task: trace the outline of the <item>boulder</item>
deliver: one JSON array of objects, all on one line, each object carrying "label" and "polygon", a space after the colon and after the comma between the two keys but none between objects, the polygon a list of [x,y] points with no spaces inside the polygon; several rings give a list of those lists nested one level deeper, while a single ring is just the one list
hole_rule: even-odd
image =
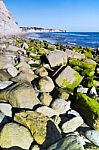
[{"label": "boulder", "polygon": [[84,60],[84,61],[72,58],[73,59],[69,59],[69,64],[72,68],[81,73],[82,76],[86,76],[90,77],[94,75],[96,66],[96,63],[92,63],[94,62],[92,60],[88,61],[90,60]]},{"label": "boulder", "polygon": [[58,86],[62,88],[66,89],[70,91],[73,91],[75,87],[76,87],[80,84],[82,80],[82,76],[80,76],[78,72],[73,69],[69,66],[67,66],[58,76],[58,78],[57,76],[55,81]]},{"label": "boulder", "polygon": [[65,137],[60,140],[54,144],[50,146],[47,150],[84,150],[84,148],[81,141],[80,137],[76,135],[69,135]]},{"label": "boulder", "polygon": [[99,131],[94,130],[90,130],[86,132],[85,135],[92,143],[99,147]]},{"label": "boulder", "polygon": [[36,98],[36,93],[34,89],[33,90],[32,86],[29,85],[24,83],[23,84],[19,83],[17,83],[15,84],[14,85],[9,87],[2,91],[0,91],[0,100],[5,100],[10,103],[13,107],[24,108],[28,108],[32,109],[34,105],[38,104],[39,103],[41,102]]},{"label": "boulder", "polygon": [[9,148],[13,148],[14,150],[14,147],[20,147],[18,148],[23,149],[25,150],[29,149],[30,146],[33,141],[33,136],[32,138],[31,134],[28,129],[18,124],[14,123],[9,123],[5,125],[1,131],[0,136],[0,144],[1,148],[7,149]]},{"label": "boulder", "polygon": [[66,51],[65,51],[68,57],[69,58],[82,59],[86,58],[85,57],[85,55],[77,52],[71,51],[73,50],[66,49]]},{"label": "boulder", "polygon": [[14,120],[19,123],[25,126],[30,130],[33,137],[36,142],[46,148],[57,141],[61,138],[61,136],[60,132],[58,128],[51,119],[50,119],[39,113],[32,111],[28,111],[24,112],[16,113],[14,117]]},{"label": "boulder", "polygon": [[62,114],[66,113],[70,108],[70,101],[66,101],[62,99],[56,99],[52,102],[51,106],[53,109],[57,111],[57,113]]},{"label": "boulder", "polygon": [[30,84],[33,79],[34,81],[34,74],[28,73],[22,73],[22,71],[19,75],[13,78],[10,79],[15,82],[24,83],[24,82],[28,83],[29,82]]},{"label": "boulder", "polygon": [[51,52],[46,56],[50,65],[52,68],[58,66],[62,65],[66,65],[67,63],[67,54],[65,52],[58,50],[54,50],[56,51]]},{"label": "boulder", "polygon": [[62,131],[65,133],[73,132],[78,128],[84,123],[82,118],[80,117],[75,117],[71,119],[62,124]]},{"label": "boulder", "polygon": [[49,107],[45,106],[42,106],[38,108],[37,107],[36,112],[43,114],[45,116],[51,117],[57,115],[58,116],[59,115],[57,111]]},{"label": "boulder", "polygon": [[13,77],[17,76],[19,72],[12,64],[11,67],[10,65],[7,69],[7,72]]},{"label": "boulder", "polygon": [[39,80],[38,86],[40,91],[43,92],[49,92],[53,91],[54,87],[55,87],[52,79],[48,76],[44,77]]},{"label": "boulder", "polygon": [[40,99],[41,103],[47,106],[49,106],[52,101],[52,96],[48,93],[42,93],[40,97]]},{"label": "boulder", "polygon": [[35,71],[35,74],[39,75],[41,77],[48,76],[48,74],[47,70],[43,67],[40,68]]},{"label": "boulder", "polygon": [[0,55],[0,69],[7,69],[7,65],[9,64],[12,65],[16,64],[14,62],[15,55],[11,54],[6,54],[4,55]]},{"label": "boulder", "polygon": [[81,93],[77,93],[74,98],[72,104],[73,104],[73,108],[79,112],[82,116],[84,120],[85,120],[88,125],[95,129],[99,130],[99,103],[95,100],[91,98],[86,95]]}]

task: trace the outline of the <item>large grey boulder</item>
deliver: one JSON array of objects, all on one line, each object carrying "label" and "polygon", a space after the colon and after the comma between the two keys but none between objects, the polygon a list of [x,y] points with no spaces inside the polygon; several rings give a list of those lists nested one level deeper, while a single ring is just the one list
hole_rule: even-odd
[{"label": "large grey boulder", "polygon": [[65,50],[67,51],[65,51],[69,59],[70,58],[83,59],[85,58],[85,55],[71,50],[67,49]]},{"label": "large grey boulder", "polygon": [[55,81],[58,86],[62,88],[64,88],[68,90],[73,91],[75,87],[76,87],[80,84],[82,80],[82,76],[80,76],[80,74],[69,66],[67,66],[58,76],[58,78],[57,76]]},{"label": "large grey boulder", "polygon": [[60,140],[54,144],[50,146],[47,150],[84,150],[84,148],[81,141],[80,137],[76,135],[69,135],[65,137]]},{"label": "large grey boulder", "polygon": [[5,125],[2,130],[0,134],[0,146],[5,149],[12,148],[14,149],[14,147],[18,147],[25,150],[28,150],[30,146],[33,141],[33,136],[32,138],[31,134],[28,129],[18,124],[14,123],[9,123]]},{"label": "large grey boulder", "polygon": [[32,88],[33,87],[29,85],[24,83],[22,84],[17,83],[17,84],[14,85],[9,87],[2,91],[0,91],[0,100],[5,100],[10,103],[13,107],[24,108],[28,108],[32,109],[34,105],[38,104],[39,103],[41,102],[37,99],[35,90]]},{"label": "large grey boulder", "polygon": [[54,50],[56,51],[51,52],[46,56],[48,60],[51,67],[59,66],[62,65],[66,65],[67,63],[67,54],[65,52],[58,50]]}]

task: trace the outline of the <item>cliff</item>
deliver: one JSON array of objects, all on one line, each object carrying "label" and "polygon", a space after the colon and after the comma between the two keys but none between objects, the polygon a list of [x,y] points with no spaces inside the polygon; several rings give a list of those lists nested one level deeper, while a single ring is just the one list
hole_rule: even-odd
[{"label": "cliff", "polygon": [[11,14],[7,8],[2,0],[0,0],[0,36],[4,35],[15,34],[19,32],[20,32],[20,30],[17,24],[15,23],[13,18]]}]

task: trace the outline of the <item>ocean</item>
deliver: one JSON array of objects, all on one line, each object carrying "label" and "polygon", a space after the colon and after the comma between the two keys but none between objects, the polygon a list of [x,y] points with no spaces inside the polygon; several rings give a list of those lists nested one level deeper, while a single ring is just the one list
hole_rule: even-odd
[{"label": "ocean", "polygon": [[48,32],[50,33],[32,33],[25,36],[25,38],[29,38],[43,40],[41,41],[45,40],[54,44],[58,43],[60,44],[72,46],[78,45],[84,47],[98,48],[99,46],[99,32],[66,32],[58,33],[54,33]]}]

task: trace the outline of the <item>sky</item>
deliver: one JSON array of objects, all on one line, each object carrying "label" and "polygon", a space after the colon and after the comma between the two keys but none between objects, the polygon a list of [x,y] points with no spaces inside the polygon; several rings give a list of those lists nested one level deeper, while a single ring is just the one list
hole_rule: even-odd
[{"label": "sky", "polygon": [[33,26],[39,27],[50,28],[63,29],[67,30],[71,32],[99,32],[99,0],[4,0],[5,3],[13,15],[15,21],[18,22],[19,26],[30,26],[35,27]]}]

